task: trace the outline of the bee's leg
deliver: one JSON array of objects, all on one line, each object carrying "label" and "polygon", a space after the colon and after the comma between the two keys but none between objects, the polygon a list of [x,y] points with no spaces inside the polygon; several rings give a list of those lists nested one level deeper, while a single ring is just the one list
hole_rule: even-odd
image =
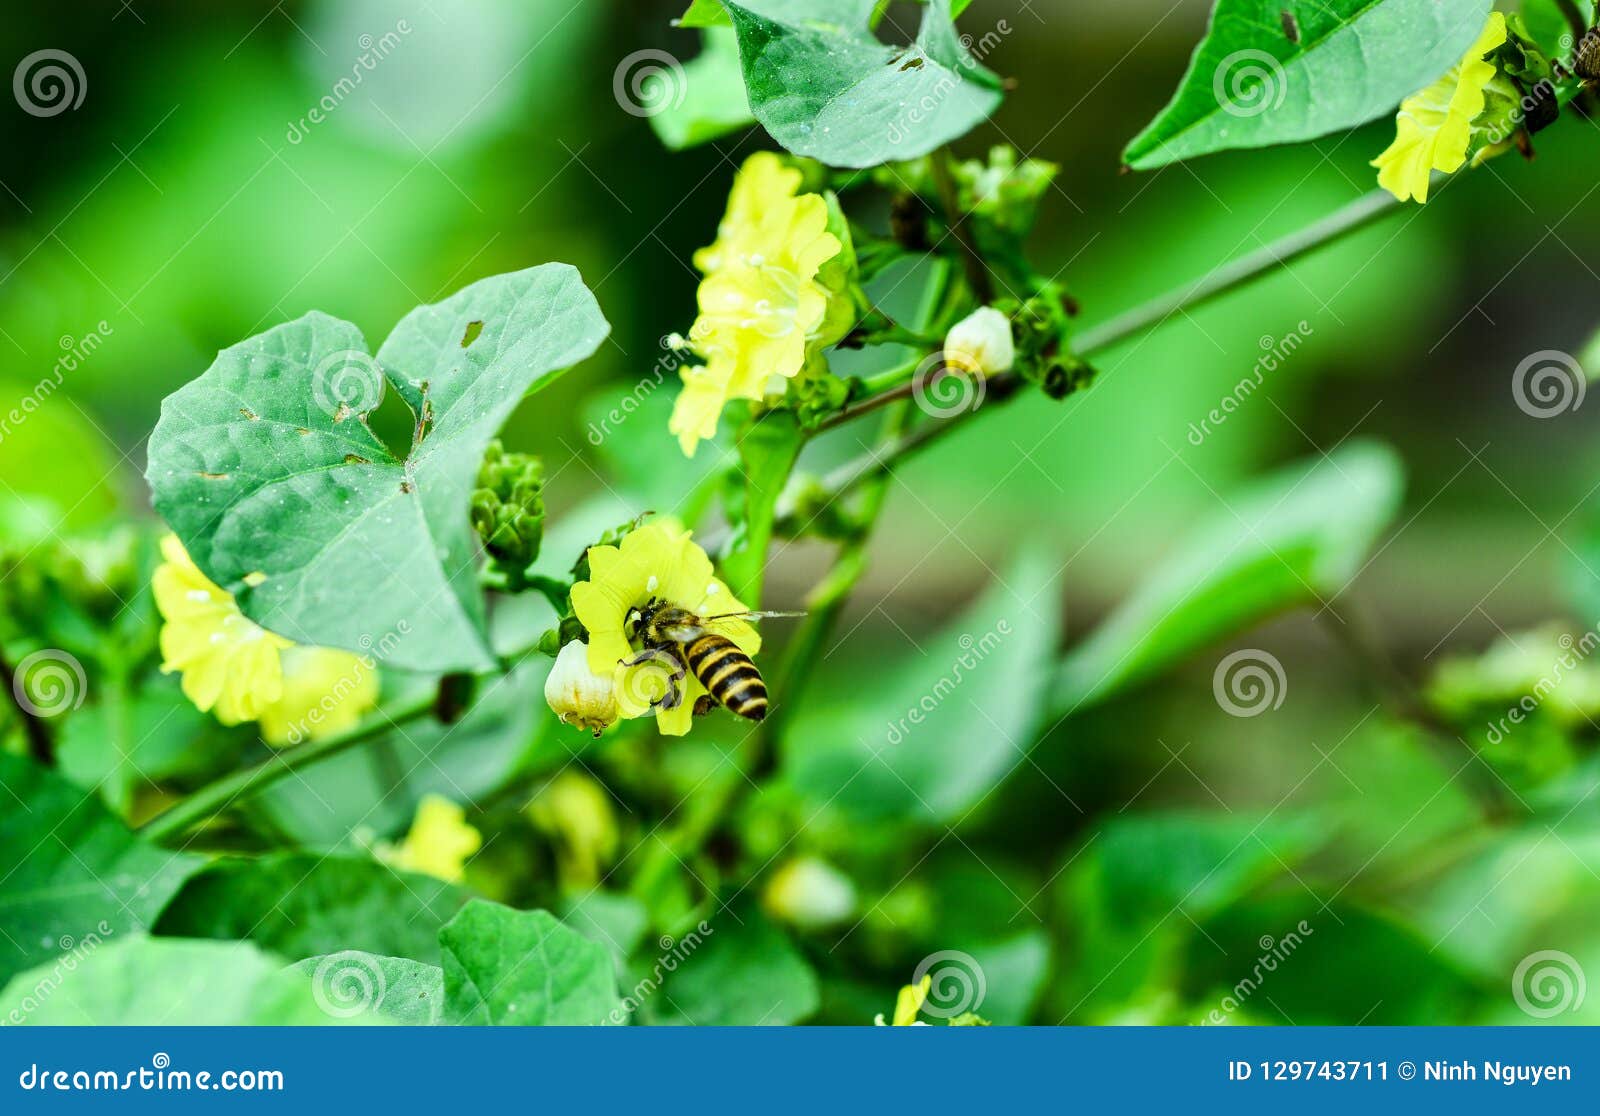
[{"label": "bee's leg", "polygon": [[678,657],[660,648],[647,648],[631,658],[620,662],[624,666],[636,666],[651,662],[665,663],[670,669],[666,690],[662,697],[653,701],[652,705],[670,710],[675,708],[681,703],[682,697],[681,685],[687,674],[686,668]]}]

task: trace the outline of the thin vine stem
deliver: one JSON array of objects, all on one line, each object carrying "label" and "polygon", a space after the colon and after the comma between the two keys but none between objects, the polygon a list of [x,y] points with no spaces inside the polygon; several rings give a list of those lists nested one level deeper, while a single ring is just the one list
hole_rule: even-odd
[{"label": "thin vine stem", "polygon": [[[1360,229],[1397,208],[1400,203],[1385,190],[1374,190],[1322,219],[1217,268],[1197,280],[1167,292],[1080,334],[1073,349],[1081,356],[1090,357],[1129,338],[1161,325],[1174,314],[1204,305],[1277,268],[1286,266],[1306,255]],[[884,406],[912,396],[917,386],[912,380],[867,399],[819,424],[819,431],[828,430]],[[989,378],[989,393],[982,406],[996,401],[996,387],[1016,378],[1011,372]],[[979,410],[975,407],[946,421],[955,423]]]},{"label": "thin vine stem", "polygon": [[221,813],[236,801],[246,800],[301,769],[383,735],[395,727],[428,716],[434,710],[435,694],[430,690],[420,696],[380,712],[345,731],[286,750],[255,766],[239,771],[208,784],[142,825],[139,833],[157,842],[164,842]]}]

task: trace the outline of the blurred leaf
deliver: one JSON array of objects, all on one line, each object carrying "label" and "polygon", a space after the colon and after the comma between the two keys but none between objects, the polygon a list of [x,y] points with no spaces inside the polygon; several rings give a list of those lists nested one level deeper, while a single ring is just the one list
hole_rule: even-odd
[{"label": "blurred leaf", "polygon": [[929,0],[916,43],[904,48],[881,43],[867,26],[876,0],[723,0],[738,37],[751,110],[778,143],[790,151],[836,166],[861,167],[914,158],[963,135],[991,114],[1001,101],[1000,80],[972,59],[955,32],[948,0]]},{"label": "blurred leaf", "polygon": [[96,790],[120,816],[127,816],[136,790],[170,778],[210,774],[238,761],[243,740],[195,708],[172,681],[152,679],[125,700],[99,700],[61,721],[56,756],[61,774],[84,788]]},{"label": "blurred leaf", "polygon": [[278,853],[254,859],[221,859],[190,879],[161,915],[153,932],[165,936],[252,940],[291,960],[348,950],[411,958],[432,964],[438,957],[437,933],[465,899],[462,891],[432,877],[396,872],[375,860]]},{"label": "blurred leaf", "polygon": [[303,771],[300,778],[277,782],[246,807],[266,827],[297,844],[327,850],[352,848],[366,830],[385,837],[402,833],[411,822],[420,799],[432,792],[459,802],[476,802],[500,792],[514,780],[546,772],[567,763],[591,741],[558,722],[543,699],[542,688],[552,661],[534,654],[503,677],[483,679],[466,714],[450,725],[428,718],[396,728],[365,745],[324,760]]},{"label": "blurred leaf", "polygon": [[15,1010],[27,1024],[58,1026],[271,1026],[306,1026],[340,1022],[317,1006],[309,983],[298,974],[284,973],[282,963],[247,943],[163,940],[140,936],[110,941],[84,952],[71,968],[51,962],[18,976],[0,992],[0,1016],[9,1018]]},{"label": "blurred leaf", "polygon": [[[747,101],[737,39],[730,27],[708,27],[704,33],[702,53],[681,67],[681,75],[658,75],[658,92],[644,95],[647,104],[663,106],[647,117],[660,140],[671,151],[694,147],[755,123]],[[711,5],[726,23],[726,17],[719,5]]]},{"label": "blurred leaf", "polygon": [[1187,655],[1285,609],[1336,595],[1359,570],[1367,553],[1399,508],[1403,484],[1399,459],[1385,446],[1354,441],[1313,464],[1284,470],[1225,500],[1227,506],[1191,533],[1095,631],[1066,656],[1056,682],[1052,707],[1062,715],[1100,701],[1158,672]]},{"label": "blurred leaf", "polygon": [[1130,815],[1108,822],[1067,859],[1057,893],[1071,951],[1062,959],[1057,1012],[1078,1022],[1099,1020],[1111,1009],[1137,1001],[1175,978],[1179,950],[1195,926],[1290,867],[1312,847],[1312,826],[1290,820],[1187,813]]},{"label": "blurred leaf", "polygon": [[[1556,0],[1522,0],[1521,11],[1529,32],[1543,49],[1552,57],[1570,57],[1572,50],[1573,29]],[[1586,26],[1592,26],[1594,21],[1594,0],[1574,0],[1575,6]]]},{"label": "blurred leaf", "polygon": [[[769,921],[754,903],[741,903],[722,913],[715,924],[701,923],[699,928],[684,933],[671,945],[662,941],[663,956],[682,957],[663,979],[663,961],[643,961],[641,983],[655,981],[661,984],[661,997],[644,1000],[653,1022],[671,1025],[728,1026],[787,1025],[802,1021],[816,1010],[820,996],[815,972],[782,930]],[[699,940],[692,950],[688,948],[692,935]]]},{"label": "blurred leaf", "polygon": [[[204,571],[234,594],[245,614],[294,641],[365,652],[387,632],[400,635],[385,658],[392,666],[421,670],[488,669],[496,664],[484,631],[484,610],[467,507],[488,443],[527,391],[554,382],[556,374],[592,353],[609,328],[574,268],[553,264],[478,281],[439,304],[416,308],[397,325],[373,362],[356,327],[315,312],[223,351],[207,372],[168,398],[150,442],[148,476],[156,505]],[[418,435],[407,458],[398,460],[368,429],[365,416],[377,406],[387,383],[417,416]]]},{"label": "blurred leaf", "polygon": [[1239,1003],[1262,1021],[1303,1025],[1419,1025],[1460,1018],[1477,994],[1472,982],[1426,939],[1389,916],[1339,901],[1327,902],[1292,885],[1296,894],[1243,903],[1207,922],[1191,939],[1183,983],[1192,989],[1204,1014],[1214,1009],[1225,1016],[1232,1003]]},{"label": "blurred leaf", "polygon": [[607,949],[565,926],[546,911],[522,912],[480,900],[469,903],[439,934],[444,958],[445,994],[451,1017],[470,1024],[519,1025],[595,1025],[605,1023],[619,1007],[613,963]]},{"label": "blurred leaf", "polygon": [[928,823],[958,820],[977,806],[1019,763],[1036,727],[1059,634],[1058,611],[1052,587],[1056,565],[1037,551],[1025,552],[970,608],[935,635],[919,641],[918,652],[890,662],[877,657],[869,668],[871,684],[862,686],[863,664],[842,662],[837,673],[820,676],[785,736],[784,757],[789,780],[808,797],[864,819],[899,818]]},{"label": "blurred leaf", "polygon": [[1021,1025],[1029,1022],[1033,1007],[1044,987],[1050,964],[1050,946],[1048,934],[1042,929],[1027,930],[1008,938],[970,945],[963,950],[971,955],[984,978],[985,994],[981,1001],[972,1002],[968,1008],[995,1025]]},{"label": "blurred leaf", "polygon": [[0,881],[0,980],[69,949],[93,933],[105,938],[146,929],[175,891],[205,862],[200,857],[166,851],[143,843],[110,814],[92,791],[84,790],[28,760],[0,752]]},{"label": "blurred leaf", "polygon": [[386,957],[355,951],[342,952],[304,959],[289,968],[311,978],[314,994],[331,1005],[334,1013],[341,1019],[363,1019],[370,1017],[405,1025],[436,1025],[444,1021],[444,982],[441,968],[402,957]]},{"label": "blurred leaf", "polygon": [[772,410],[751,424],[739,439],[738,450],[743,465],[742,486],[736,489],[730,502],[729,519],[740,526],[719,564],[733,594],[751,608],[760,608],[763,578],[775,516],[775,508],[805,439],[792,413]]},{"label": "blurred leaf", "polygon": [[564,924],[586,937],[607,947],[611,952],[620,972],[631,954],[641,941],[650,919],[642,903],[632,897],[593,889],[570,903],[563,917]]},{"label": "blurred leaf", "polygon": [[[1392,110],[1401,99],[1421,90],[1457,62],[1480,34],[1489,5],[1488,0],[1217,0],[1208,34],[1198,47],[1174,99],[1125,149],[1124,162],[1137,169],[1147,169],[1217,151],[1303,141],[1364,123]],[[1298,31],[1292,39],[1284,27],[1291,17]]]}]

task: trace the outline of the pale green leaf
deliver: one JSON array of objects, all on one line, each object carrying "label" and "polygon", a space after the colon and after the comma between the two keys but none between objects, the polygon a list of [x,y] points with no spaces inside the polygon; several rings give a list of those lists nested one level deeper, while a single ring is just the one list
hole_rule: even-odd
[{"label": "pale green leaf", "polygon": [[[666,71],[652,76],[640,100],[656,109],[648,113],[649,122],[661,142],[671,150],[685,149],[713,140],[756,122],[747,101],[736,36],[729,27],[708,27],[704,34],[701,53],[681,67],[679,72]],[[722,12],[715,2],[711,6]]]},{"label": "pale green leaf", "polygon": [[310,983],[298,973],[285,973],[281,962],[248,943],[155,939],[139,936],[104,943],[20,974],[0,991],[0,1022],[60,1026],[160,1026],[317,1025],[344,1022],[319,1007]]},{"label": "pale green leaf", "polygon": [[325,1010],[340,1018],[361,1021],[387,1021],[407,1025],[435,1025],[445,1021],[443,973],[440,967],[401,957],[391,957],[350,950],[300,960],[290,969],[310,978],[313,998]]},{"label": "pale green leaf", "polygon": [[470,1024],[517,1025],[594,1025],[622,1022],[613,961],[609,949],[566,926],[546,911],[518,911],[483,900],[469,903],[440,933],[447,1007],[451,1018]]},{"label": "pale green leaf", "polygon": [[1400,100],[1425,87],[1457,62],[1482,30],[1491,0],[1217,0],[1208,34],[1198,46],[1173,101],[1126,147],[1124,162],[1139,170],[1219,151],[1304,141],[1358,125],[1392,111]]},{"label": "pale green leaf", "polygon": [[108,940],[146,929],[167,901],[204,862],[200,857],[163,850],[142,842],[105,808],[94,792],[76,786],[27,759],[0,752],[0,980],[69,951],[92,936]]},{"label": "pale green leaf", "polygon": [[[660,958],[647,957],[639,963],[635,974],[639,989],[651,989],[659,982],[661,993],[643,1000],[654,1023],[732,1026],[787,1025],[803,1021],[817,1009],[820,994],[815,973],[784,932],[767,919],[754,903],[742,903],[718,916],[714,924],[704,923],[670,941],[663,939]],[[668,969],[667,957],[676,964]]]},{"label": "pale green leaf", "polygon": [[397,872],[371,859],[279,853],[255,859],[222,859],[192,878],[164,911],[154,930],[160,935],[230,939],[247,938],[291,960],[346,950],[412,958],[433,964],[438,958],[437,935],[465,898],[458,888],[428,876]]},{"label": "pale green leaf", "polygon": [[[468,502],[487,444],[526,393],[592,353],[609,330],[594,300],[572,267],[552,264],[478,281],[440,304],[416,308],[400,322],[372,361],[356,327],[316,312],[224,350],[206,373],[166,399],[150,443],[148,477],[156,505],[204,572],[231,592],[251,619],[297,642],[362,651],[382,645],[388,665],[419,670],[489,669],[496,662],[487,641]],[[404,459],[394,456],[366,426],[386,387],[396,391],[417,417],[417,437]]]},{"label": "pale green leaf", "polygon": [[864,167],[917,157],[968,132],[995,110],[1002,98],[999,79],[972,58],[954,30],[949,0],[930,0],[916,42],[903,48],[882,43],[869,27],[876,0],[723,0],[738,38],[750,108],[776,141],[790,151],[836,166]]},{"label": "pale green leaf", "polygon": [[1386,446],[1356,441],[1307,466],[1289,468],[1240,492],[1222,494],[1223,507],[1177,544],[1172,554],[1086,639],[1065,657],[1052,701],[1060,715],[1084,708],[1160,671],[1187,654],[1289,608],[1321,601],[1339,593],[1361,568],[1369,551],[1400,507],[1403,479],[1399,460]]}]

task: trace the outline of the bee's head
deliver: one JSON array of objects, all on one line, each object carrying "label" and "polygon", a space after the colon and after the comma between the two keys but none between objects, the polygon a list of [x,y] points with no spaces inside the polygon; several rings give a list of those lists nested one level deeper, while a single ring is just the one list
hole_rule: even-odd
[{"label": "bee's head", "polygon": [[664,610],[664,602],[656,598],[651,598],[643,605],[629,610],[624,623],[624,634],[631,642],[648,638],[659,614]]}]

